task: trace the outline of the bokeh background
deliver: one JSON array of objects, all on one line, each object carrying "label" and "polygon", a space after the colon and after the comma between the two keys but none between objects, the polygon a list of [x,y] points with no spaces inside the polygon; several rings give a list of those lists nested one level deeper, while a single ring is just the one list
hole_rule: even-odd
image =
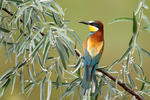
[{"label": "bokeh background", "polygon": [[[111,24],[109,24],[113,19],[121,17],[132,17],[133,13],[136,9],[138,5],[139,0],[55,0],[58,2],[65,12],[65,20],[71,20],[71,23],[67,24],[70,28],[74,29],[79,36],[82,42],[85,40],[89,32],[87,26],[78,23],[79,21],[100,20],[104,23],[105,44],[104,53],[100,63],[100,66],[110,65],[110,64],[121,56],[125,51],[128,47],[128,42],[130,39],[132,35],[132,22],[122,22]],[[5,54],[4,48],[0,48],[0,75],[4,73],[5,71],[9,69],[9,66],[13,66],[14,65],[14,61],[13,56],[11,61],[7,63],[7,58]],[[19,88],[19,83],[18,81],[16,86],[15,84],[15,91],[12,96],[10,93],[10,86],[5,93],[5,94],[0,100],[26,100],[23,95],[19,95],[20,87]],[[143,31],[139,36],[138,41],[139,45],[149,51],[150,51],[150,33]],[[143,55],[143,68],[146,76],[150,75],[150,60],[147,56]],[[61,95],[63,91],[63,89],[53,89],[52,92],[51,96],[51,100],[58,100]],[[39,100],[40,96],[40,92],[39,94],[40,89],[38,87],[34,89],[32,94],[31,95],[28,99],[29,100]],[[148,17],[150,21],[150,9],[146,10],[145,10],[144,14],[148,16]],[[120,69],[121,66],[115,66],[115,70]],[[150,8],[150,1],[148,0],[147,0],[147,4]],[[63,99],[66,100],[70,100],[69,96],[68,98]],[[150,81],[150,78],[148,77],[146,78]],[[143,21],[143,25],[145,24]],[[80,46],[79,49],[81,50]],[[54,74],[53,77],[55,77]]]}]

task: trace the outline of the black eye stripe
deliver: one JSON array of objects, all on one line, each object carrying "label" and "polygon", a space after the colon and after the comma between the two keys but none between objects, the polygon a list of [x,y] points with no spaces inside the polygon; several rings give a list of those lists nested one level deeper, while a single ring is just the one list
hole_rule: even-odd
[{"label": "black eye stripe", "polygon": [[101,25],[97,23],[90,23],[90,25],[94,26],[100,29],[101,29]]}]

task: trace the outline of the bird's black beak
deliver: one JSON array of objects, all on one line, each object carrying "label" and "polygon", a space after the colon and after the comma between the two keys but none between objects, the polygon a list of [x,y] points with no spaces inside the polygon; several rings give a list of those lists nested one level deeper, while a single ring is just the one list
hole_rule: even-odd
[{"label": "bird's black beak", "polygon": [[80,21],[82,22],[78,22],[84,24],[89,25],[89,22],[88,22]]}]

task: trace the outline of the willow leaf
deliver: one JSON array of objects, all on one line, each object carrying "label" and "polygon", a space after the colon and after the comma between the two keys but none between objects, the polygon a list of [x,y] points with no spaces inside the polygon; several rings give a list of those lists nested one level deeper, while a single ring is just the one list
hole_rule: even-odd
[{"label": "willow leaf", "polygon": [[130,46],[122,56],[118,61],[118,63],[122,61],[131,50],[132,48],[132,46]]},{"label": "willow leaf", "polygon": [[134,19],[126,17],[120,17],[122,18],[117,18],[113,20],[112,20],[110,24],[123,21],[132,21]]},{"label": "willow leaf", "polygon": [[46,46],[45,49],[43,57],[42,64],[44,65],[47,59],[48,55],[51,45],[50,41],[49,41]]},{"label": "willow leaf", "polygon": [[23,73],[23,69],[21,69],[20,72],[20,84],[21,92],[23,95],[24,91],[24,82]]},{"label": "willow leaf", "polygon": [[11,91],[11,95],[13,93],[15,85],[16,77],[16,73],[14,73],[12,77],[12,82]]},{"label": "willow leaf", "polygon": [[137,32],[137,22],[135,14],[133,12],[133,34],[136,34]]},{"label": "willow leaf", "polygon": [[150,53],[146,50],[142,48],[140,49],[149,57],[150,57]]},{"label": "willow leaf", "polygon": [[48,84],[47,91],[47,100],[50,100],[51,92],[52,88],[52,84],[51,80],[48,80]]},{"label": "willow leaf", "polygon": [[2,10],[3,5],[4,1],[5,0],[1,0],[0,3],[0,10]]},{"label": "willow leaf", "polygon": [[0,95],[0,97],[2,97],[4,93],[10,82],[10,77],[6,82],[1,88]]},{"label": "willow leaf", "polygon": [[11,32],[10,31],[4,28],[0,27],[0,31],[7,33]]},{"label": "willow leaf", "polygon": [[40,100],[45,100],[45,86],[46,80],[46,76],[45,76],[41,84],[40,89]]}]

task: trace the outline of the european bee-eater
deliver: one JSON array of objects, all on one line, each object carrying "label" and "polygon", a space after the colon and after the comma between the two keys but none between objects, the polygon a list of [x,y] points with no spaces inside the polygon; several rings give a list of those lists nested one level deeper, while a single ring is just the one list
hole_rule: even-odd
[{"label": "european bee-eater", "polygon": [[95,20],[97,21],[92,21],[86,22],[82,21],[78,23],[82,23],[88,25],[90,33],[89,34],[83,46],[83,58],[84,74],[83,79],[81,84],[82,88],[86,90],[87,89],[91,88],[91,83],[94,76],[99,63],[99,61],[102,55],[104,46],[104,36],[103,25],[101,21]]}]

